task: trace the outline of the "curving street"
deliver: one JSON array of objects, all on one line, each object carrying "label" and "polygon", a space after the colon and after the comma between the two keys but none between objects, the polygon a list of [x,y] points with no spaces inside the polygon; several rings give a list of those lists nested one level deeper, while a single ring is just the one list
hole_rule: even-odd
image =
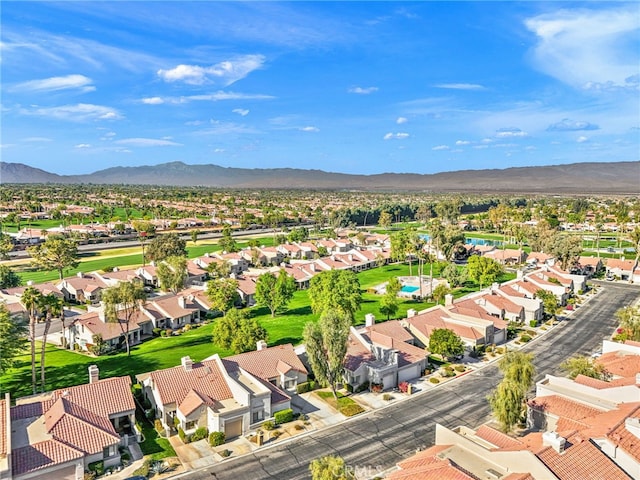
[{"label": "curving street", "polygon": [[[228,480],[285,479],[309,479],[308,465],[314,458],[330,454],[341,455],[350,467],[371,477],[415,452],[433,444],[436,422],[452,428],[459,425],[477,426],[489,419],[490,413],[486,397],[499,381],[499,374],[496,365],[490,365],[478,371],[388,407],[355,418],[338,425],[297,438],[272,448],[267,448],[241,457],[229,459],[215,466],[182,474],[179,478]],[[559,374],[559,364],[565,359],[575,354],[589,354],[599,349],[603,339],[608,338],[616,324],[613,313],[619,308],[632,303],[640,296],[639,287],[622,284],[606,284],[600,293],[573,313],[572,317],[558,325],[554,331],[527,345],[524,350],[535,353],[535,362],[538,373],[536,380],[542,379],[545,373]]]}]

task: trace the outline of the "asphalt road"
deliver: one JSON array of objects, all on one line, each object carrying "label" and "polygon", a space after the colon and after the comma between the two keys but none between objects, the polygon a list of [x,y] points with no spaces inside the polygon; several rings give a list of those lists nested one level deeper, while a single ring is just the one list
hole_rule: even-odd
[{"label": "asphalt road", "polygon": [[[350,467],[371,477],[377,472],[391,468],[400,460],[435,443],[435,422],[451,427],[462,425],[476,427],[490,419],[490,412],[486,398],[501,378],[495,364],[456,380],[443,384],[425,393],[376,411],[357,417],[338,425],[292,440],[285,444],[262,450],[241,457],[228,459],[217,465],[180,475],[191,480],[245,480],[268,479],[289,480],[309,478],[308,465],[315,458],[331,454],[342,456]],[[575,354],[589,354],[600,349],[602,340],[609,337],[616,325],[614,313],[618,308],[632,303],[640,294],[638,286],[612,284],[603,286],[603,291],[575,311],[571,318],[558,325],[555,330],[526,346],[525,350],[534,353],[538,381],[546,374],[560,374],[559,363]]]}]

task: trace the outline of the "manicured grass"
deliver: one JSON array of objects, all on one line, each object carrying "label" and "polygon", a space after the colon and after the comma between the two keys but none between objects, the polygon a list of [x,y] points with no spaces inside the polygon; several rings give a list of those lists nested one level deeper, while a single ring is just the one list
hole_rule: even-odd
[{"label": "manicured grass", "polygon": [[350,398],[345,396],[341,393],[337,391],[337,403],[331,391],[325,391],[317,391],[316,394],[330,406],[347,416],[352,416],[365,410],[360,405]]},{"label": "manicured grass", "polygon": [[[211,342],[212,324],[207,324],[178,336],[150,340],[132,348],[130,358],[124,353],[94,357],[62,349],[49,345],[47,349],[46,362],[47,382],[46,389],[49,390],[86,383],[88,379],[88,367],[93,364],[99,366],[101,378],[138,374],[179,365],[182,356],[189,355],[196,362],[216,353],[226,356],[232,353],[218,347]],[[28,395],[31,391],[30,356],[26,354],[19,357],[16,367],[0,378],[0,392],[10,392],[14,397]],[[39,344],[37,349],[39,361]]]},{"label": "manicured grass", "polygon": [[136,413],[136,417],[144,435],[144,441],[139,444],[144,455],[150,455],[152,460],[159,460],[171,457],[175,457],[176,453],[168,439],[161,437],[150,422],[137,410]]}]

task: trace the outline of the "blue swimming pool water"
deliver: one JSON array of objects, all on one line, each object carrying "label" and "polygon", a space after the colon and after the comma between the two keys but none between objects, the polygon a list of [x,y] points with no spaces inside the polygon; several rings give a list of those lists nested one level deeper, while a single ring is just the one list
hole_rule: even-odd
[{"label": "blue swimming pool water", "polygon": [[406,286],[402,286],[401,291],[407,293],[411,293],[416,291],[419,290],[419,287],[414,286],[410,286],[404,285]]}]

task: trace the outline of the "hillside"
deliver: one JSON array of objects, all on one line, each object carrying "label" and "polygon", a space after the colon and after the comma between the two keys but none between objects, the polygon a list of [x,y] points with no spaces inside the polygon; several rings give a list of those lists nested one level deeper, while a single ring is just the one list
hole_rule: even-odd
[{"label": "hillside", "polygon": [[127,184],[166,185],[182,186],[191,185],[233,188],[282,188],[375,190],[380,191],[403,190],[441,192],[501,192],[640,193],[640,162],[635,162],[583,163],[549,166],[521,167],[498,169],[454,171],[432,174],[387,173],[372,175],[354,175],[313,170],[291,169],[252,169],[230,168],[213,165],[190,165],[180,162],[134,167],[115,167],[84,175],[67,176],[54,174],[22,164],[0,162],[0,183]]}]

